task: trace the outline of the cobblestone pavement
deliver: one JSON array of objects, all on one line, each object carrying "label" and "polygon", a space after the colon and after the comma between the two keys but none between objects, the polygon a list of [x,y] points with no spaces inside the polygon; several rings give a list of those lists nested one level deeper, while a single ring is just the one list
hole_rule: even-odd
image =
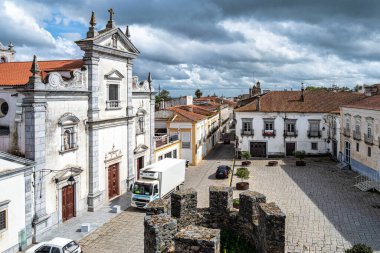
[{"label": "cobblestone pavement", "polygon": [[[112,219],[80,241],[82,248],[85,253],[139,253],[144,251],[143,240],[144,228],[143,224],[144,212],[134,208],[129,208]],[[218,165],[232,165],[232,158],[234,153],[232,144],[228,145],[219,144],[198,166],[190,166],[186,171],[185,187],[194,187],[198,192],[199,206],[208,206],[208,186],[213,185],[228,185],[230,180],[216,180],[214,174]]]},{"label": "cobblestone pavement", "polygon": [[[266,194],[268,202],[276,202],[286,215],[286,252],[340,252],[356,243],[364,243],[371,246],[375,252],[380,252],[380,210],[373,207],[380,204],[380,193],[362,192],[354,187],[356,173],[348,170],[339,170],[328,158],[306,158],[307,167],[295,167],[295,159],[280,159],[277,167],[266,167],[268,160],[256,160],[248,167],[251,172],[250,183],[250,189]],[[233,185],[240,179],[234,177]],[[239,192],[235,191],[233,195],[238,196]]]}]

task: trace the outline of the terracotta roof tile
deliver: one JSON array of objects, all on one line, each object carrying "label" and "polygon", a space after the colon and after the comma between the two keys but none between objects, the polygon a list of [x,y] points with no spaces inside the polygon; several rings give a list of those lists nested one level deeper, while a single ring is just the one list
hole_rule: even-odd
[{"label": "terracotta roof tile", "polygon": [[[304,101],[300,101],[301,95],[301,91],[271,91],[264,95],[260,98],[259,109],[260,112],[293,112],[308,113],[329,112],[338,110],[340,105],[348,104],[365,98],[364,94],[349,92],[318,91],[304,91]],[[238,112],[245,112],[256,111],[258,102],[254,101],[235,110]]]},{"label": "terracotta roof tile", "polygon": [[[20,86],[25,85],[29,81],[29,77],[32,75],[30,71],[32,62],[11,62],[7,63],[0,63],[0,86]],[[42,79],[44,79],[48,72],[57,71],[67,71],[81,68],[85,63],[81,60],[56,60],[52,61],[37,61],[41,71]]]},{"label": "terracotta roof tile", "polygon": [[[182,109],[178,107],[170,107],[166,109],[169,110],[176,112],[175,113],[180,115],[181,117],[176,120],[183,119],[183,117],[193,122],[196,122],[207,118],[207,116],[206,116],[189,111]],[[175,119],[175,117],[172,118]]]},{"label": "terracotta roof tile", "polygon": [[348,104],[343,106],[343,107],[354,108],[362,109],[375,110],[380,110],[380,95],[373,95],[375,96],[368,97],[364,99]]}]

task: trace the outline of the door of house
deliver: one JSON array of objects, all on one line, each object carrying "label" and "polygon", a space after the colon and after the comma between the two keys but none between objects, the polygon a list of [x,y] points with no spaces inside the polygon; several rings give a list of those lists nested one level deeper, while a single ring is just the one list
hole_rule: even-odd
[{"label": "door of house", "polygon": [[111,199],[119,195],[119,163],[115,163],[117,164],[110,165],[108,169],[108,191],[109,199]]},{"label": "door of house", "polygon": [[75,185],[69,185],[67,186],[62,188],[62,220],[65,221],[73,217],[74,217],[75,207],[75,200],[74,196],[75,190],[74,192]]},{"label": "door of house", "polygon": [[251,142],[250,145],[250,152],[252,157],[266,157],[266,142]]},{"label": "door of house", "polygon": [[292,156],[296,155],[294,154],[296,146],[296,143],[294,142],[286,142],[286,156]]},{"label": "door of house", "polygon": [[350,164],[350,142],[346,141],[345,144],[345,162],[349,164]]},{"label": "door of house", "polygon": [[139,157],[137,160],[137,179],[141,178],[140,177],[140,171],[144,166],[144,157]]}]

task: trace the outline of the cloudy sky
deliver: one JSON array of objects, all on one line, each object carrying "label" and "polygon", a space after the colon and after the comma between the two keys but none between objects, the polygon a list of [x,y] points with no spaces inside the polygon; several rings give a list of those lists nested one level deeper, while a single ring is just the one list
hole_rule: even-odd
[{"label": "cloudy sky", "polygon": [[259,80],[264,89],[298,89],[300,84],[329,86],[333,84],[352,87],[356,84],[371,84],[380,82],[380,1],[374,0],[224,0],[81,0],[37,0],[0,0],[0,41],[6,45],[10,40],[14,44],[18,61],[31,60],[34,53],[41,59],[74,59],[82,57],[82,53],[73,41],[84,37],[87,30],[91,11],[95,11],[97,19],[97,29],[103,29],[108,18],[108,9],[112,7],[115,12],[115,23],[124,30],[126,25],[130,26],[131,40],[142,53],[134,65],[134,73],[142,79],[151,71],[156,89],[160,83],[161,88],[169,89],[172,95],[193,95],[196,88],[200,88],[204,94],[214,94],[229,96],[245,93],[253,82]]}]

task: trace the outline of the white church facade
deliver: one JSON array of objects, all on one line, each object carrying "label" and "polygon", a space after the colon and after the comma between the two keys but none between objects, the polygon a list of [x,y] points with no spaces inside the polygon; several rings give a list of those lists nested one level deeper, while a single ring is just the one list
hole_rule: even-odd
[{"label": "white church facade", "polygon": [[[137,48],[132,44],[128,30],[124,32],[114,25],[112,9],[109,20],[105,29],[97,31],[93,12],[87,37],[75,42],[84,53],[83,59],[52,61],[38,61],[35,56],[32,62],[13,62],[14,53],[13,46],[8,48],[2,47],[0,51],[2,60],[0,67],[0,151],[28,159],[35,162],[33,175],[34,195],[29,206],[33,213],[33,221],[25,232],[28,238],[32,237],[37,241],[53,226],[87,211],[92,211],[127,192],[130,186],[137,177],[139,169],[153,161],[154,105],[154,92],[151,84],[152,80],[149,73],[148,80],[139,82],[133,75],[133,62],[139,55]],[[0,202],[8,200],[0,198]],[[13,222],[7,222],[10,227]]]}]

